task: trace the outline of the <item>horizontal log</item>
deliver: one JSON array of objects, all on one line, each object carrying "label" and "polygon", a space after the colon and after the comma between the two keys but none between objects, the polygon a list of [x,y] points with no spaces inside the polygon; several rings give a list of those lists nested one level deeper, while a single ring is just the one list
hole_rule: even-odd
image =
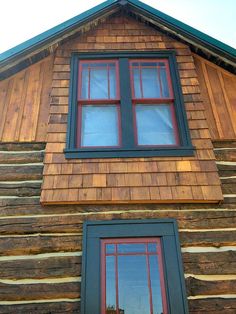
[{"label": "horizontal log", "polygon": [[4,142],[0,143],[0,151],[29,151],[44,150],[46,145],[46,143],[40,142],[24,142],[6,143],[2,143]]},{"label": "horizontal log", "polygon": [[236,196],[232,196],[230,197],[224,196],[224,200],[223,203],[229,205],[227,204],[231,204],[235,206],[236,206]]},{"label": "horizontal log", "polygon": [[[34,278],[32,279],[49,278],[74,277],[81,275],[81,256],[60,256],[58,257],[51,257],[40,259],[27,259],[18,260],[0,261],[0,278],[5,279],[15,279]],[[209,253],[183,253],[183,261],[185,273],[207,275],[225,275],[229,274],[231,275],[236,274],[236,251],[227,251],[229,252]]]},{"label": "horizontal log", "polygon": [[170,211],[156,211],[144,212],[131,212],[133,211],[118,213],[95,213],[92,215],[83,213],[75,215],[35,217],[31,216],[27,218],[23,216],[19,218],[12,218],[0,219],[0,234],[18,234],[41,233],[66,233],[81,232],[83,222],[87,220],[102,220],[125,219],[142,219],[171,218],[177,219],[179,229],[199,229],[226,228],[235,227],[236,223],[236,211],[212,211],[206,212],[202,211],[198,212]]},{"label": "horizontal log", "polygon": [[30,180],[37,180],[42,179],[43,165],[31,165],[13,166],[9,166],[5,167],[0,165],[0,181],[5,181],[3,180],[10,181]]},{"label": "horizontal log", "polygon": [[236,231],[232,231],[224,232],[226,231],[199,232],[195,231],[197,232],[180,232],[180,240],[181,244],[183,247],[190,246],[212,246],[216,247],[225,246],[236,245]]},{"label": "horizontal log", "polygon": [[73,277],[77,277],[81,275],[81,256],[61,256],[57,257],[53,257],[29,259],[24,259],[4,261],[0,261],[0,279],[23,279],[28,278],[35,279],[50,278]]},{"label": "horizontal log", "polygon": [[217,160],[220,161],[236,161],[236,149],[232,150],[233,149],[227,149],[227,148],[223,150],[219,150],[215,149],[214,152]]},{"label": "horizontal log", "polygon": [[41,182],[31,182],[29,181],[25,183],[23,182],[22,184],[20,181],[17,183],[13,183],[7,184],[7,182],[5,183],[0,183],[0,196],[5,196],[3,195],[10,196],[18,196],[22,197],[31,196],[40,196],[41,192]]},{"label": "horizontal log", "polygon": [[210,281],[200,280],[193,277],[187,277],[186,280],[187,293],[189,296],[204,295],[218,295],[222,294],[224,295],[231,294],[235,294],[236,292],[236,280],[228,280]]},{"label": "horizontal log", "polygon": [[205,314],[205,313],[214,314],[221,314],[225,313],[230,314],[235,314],[236,312],[236,299],[232,299],[228,298],[224,299],[225,298],[210,298],[206,299],[201,299],[189,300],[189,309],[190,313]]},{"label": "horizontal log", "polygon": [[227,251],[223,252],[199,253],[184,253],[182,254],[184,269],[185,273],[193,274],[210,275],[231,275],[236,274],[236,251]]},{"label": "horizontal log", "polygon": [[223,194],[236,194],[236,177],[233,181],[232,179],[232,182],[228,183],[225,183],[223,179],[222,181],[222,190]]},{"label": "horizontal log", "polygon": [[192,203],[188,204],[127,204],[117,204],[103,205],[99,204],[93,205],[55,205],[43,206],[39,205],[39,201],[34,200],[29,198],[15,200],[9,199],[0,200],[0,216],[28,215],[49,214],[60,214],[77,213],[81,212],[85,213],[98,212],[102,213],[106,212],[123,211],[158,211],[169,210],[173,212],[188,210],[188,211],[192,210],[192,214],[193,212],[199,213],[198,209],[205,210],[206,212],[209,210],[219,209],[230,208],[228,205],[220,204],[196,204]]},{"label": "horizontal log", "polygon": [[11,152],[5,153],[0,153],[0,163],[4,164],[8,164],[12,163],[15,164],[34,163],[43,162],[44,154],[44,152],[43,151],[35,152],[30,152],[30,151],[26,153],[24,152],[25,153],[18,152],[20,153],[9,153]]},{"label": "horizontal log", "polygon": [[15,213],[19,215],[19,210],[21,209],[23,210],[25,206],[28,208],[32,208],[32,206],[38,205],[40,204],[40,200],[38,197],[34,198],[24,197],[26,198],[15,198],[17,199],[8,198],[0,199],[0,216],[3,215],[12,215],[12,213]]},{"label": "horizontal log", "polygon": [[10,284],[0,283],[0,301],[17,301],[41,299],[46,300],[51,299],[76,298],[80,298],[80,282],[68,282],[66,283],[52,283],[18,284]]},{"label": "horizontal log", "polygon": [[0,305],[0,314],[10,314],[8,313],[15,314],[23,313],[32,314],[50,314],[54,313],[59,314],[80,314],[80,303],[79,301],[77,302],[52,302],[38,303],[20,304],[4,305]]},{"label": "horizontal log", "polygon": [[[15,237],[11,236],[0,237],[1,255],[19,255],[34,254],[54,252],[73,252],[81,250],[81,235],[65,235],[39,235],[27,236],[29,235]],[[216,247],[232,245],[236,245],[236,231],[222,232],[224,231],[204,232],[199,232],[180,232],[180,239],[182,247],[193,246],[212,246]]]},{"label": "horizontal log", "polygon": [[9,237],[0,237],[0,246],[1,248],[0,255],[18,255],[37,254],[42,253],[63,252],[72,252],[81,251],[81,240],[82,240],[80,235],[66,235],[60,236],[56,235],[52,236],[40,235],[35,236]]},{"label": "horizontal log", "polygon": [[213,143],[214,148],[234,148],[232,147],[236,148],[236,140],[228,140],[222,141],[214,140]]}]

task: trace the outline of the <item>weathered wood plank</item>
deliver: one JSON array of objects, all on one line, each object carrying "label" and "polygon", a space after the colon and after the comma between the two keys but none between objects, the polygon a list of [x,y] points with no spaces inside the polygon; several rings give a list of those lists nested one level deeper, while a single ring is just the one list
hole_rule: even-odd
[{"label": "weathered wood plank", "polygon": [[227,148],[223,150],[219,150],[215,149],[214,152],[217,160],[222,161],[230,161],[235,162],[236,160],[236,149],[232,150],[233,149],[227,149]]},{"label": "weathered wood plank", "polygon": [[71,299],[80,297],[80,282],[69,282],[65,283],[45,283],[23,284],[10,284],[0,283],[0,301],[14,301],[33,300],[42,299],[40,300],[71,298]]},{"label": "weathered wood plank", "polygon": [[10,181],[29,180],[38,180],[42,178],[43,166],[44,165],[38,165],[30,164],[32,165],[12,166],[4,166],[0,165],[0,181],[5,181],[3,180]]},{"label": "weathered wood plank", "polygon": [[0,279],[23,279],[28,278],[35,279],[50,278],[73,277],[77,277],[81,275],[81,256],[59,256],[55,257],[50,257],[30,259],[21,259],[4,261],[0,261]]},{"label": "weathered wood plank", "polygon": [[196,232],[180,232],[180,240],[181,244],[183,247],[190,246],[212,246],[216,247],[225,246],[235,245],[236,243],[236,231],[232,230],[227,232],[223,231],[201,232],[194,231]]},{"label": "weathered wood plank", "polygon": [[199,253],[182,253],[184,269],[185,273],[195,274],[208,275],[231,275],[236,274],[236,251],[227,251],[225,252],[221,252]]},{"label": "weathered wood plank", "polygon": [[57,216],[33,217],[32,216],[28,217],[13,218],[0,219],[0,234],[17,234],[40,233],[68,233],[81,232],[83,222],[87,220],[102,220],[125,219],[148,219],[169,218],[173,218],[177,219],[179,229],[201,229],[224,228],[234,228],[236,223],[236,211],[221,211],[213,212],[215,211],[203,212],[181,212],[177,211],[175,212],[161,211],[155,210],[157,211],[143,212],[144,211],[137,212],[127,211],[129,212],[113,213],[98,213],[93,215],[84,213],[82,214]]},{"label": "weathered wood plank", "polygon": [[72,302],[49,302],[41,303],[34,302],[27,304],[20,304],[4,305],[0,305],[0,314],[10,314],[8,313],[15,314],[23,313],[32,314],[50,314],[54,313],[59,314],[80,314],[80,303],[79,301],[75,302],[74,303],[72,299]]},{"label": "weathered wood plank", "polygon": [[31,184],[29,180],[29,183],[23,183],[22,186],[19,184],[4,184],[0,183],[0,196],[14,196],[23,197],[40,196],[41,192],[40,186],[41,188],[41,183],[34,183],[33,181]]},{"label": "weathered wood plank", "polygon": [[1,248],[0,255],[22,255],[33,254],[59,252],[72,252],[81,251],[81,235],[60,235],[62,236],[56,235],[39,235],[35,234],[37,235],[31,236],[27,235],[18,237],[0,237],[0,246]]},{"label": "weathered wood plank", "polygon": [[201,314],[206,314],[204,313],[213,314],[220,314],[224,313],[231,314],[235,314],[236,310],[236,299],[230,298],[210,298],[206,299],[203,299],[189,300],[189,307],[190,313]]},{"label": "weathered wood plank", "polygon": [[13,163],[13,164],[33,163],[43,162],[44,152],[42,151],[38,151],[40,152],[36,152],[18,153],[9,153],[11,152],[5,153],[0,153],[0,163],[4,164],[8,164]]},{"label": "weathered wood plank", "polygon": [[230,294],[235,294],[236,292],[236,280],[228,280],[210,281],[200,280],[193,277],[190,277],[186,278],[187,293],[189,296],[204,295],[211,295]]},{"label": "weathered wood plank", "polygon": [[0,151],[31,151],[44,150],[46,144],[43,142],[34,142],[36,143],[30,142],[24,142],[22,143],[13,142],[9,143],[0,143]]}]

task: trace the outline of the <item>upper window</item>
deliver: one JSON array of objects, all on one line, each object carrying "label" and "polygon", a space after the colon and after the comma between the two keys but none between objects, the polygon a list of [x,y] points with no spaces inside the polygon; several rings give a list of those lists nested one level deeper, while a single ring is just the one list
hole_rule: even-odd
[{"label": "upper window", "polygon": [[184,112],[174,57],[171,52],[164,55],[142,54],[142,59],[139,54],[104,55],[100,56],[90,55],[74,55],[72,59],[70,102],[70,117],[68,127],[68,137],[66,153],[66,157],[71,158],[79,157],[83,158],[92,157],[120,157],[174,155],[192,155],[192,148],[187,127],[186,117]]}]

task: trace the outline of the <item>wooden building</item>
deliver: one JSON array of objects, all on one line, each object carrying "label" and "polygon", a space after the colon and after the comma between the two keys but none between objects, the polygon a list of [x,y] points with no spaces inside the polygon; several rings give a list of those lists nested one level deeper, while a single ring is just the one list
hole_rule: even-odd
[{"label": "wooden building", "polygon": [[236,66],[236,50],[136,0],[108,0],[88,11],[0,55],[0,303],[0,313],[38,313],[129,314],[236,313]]}]

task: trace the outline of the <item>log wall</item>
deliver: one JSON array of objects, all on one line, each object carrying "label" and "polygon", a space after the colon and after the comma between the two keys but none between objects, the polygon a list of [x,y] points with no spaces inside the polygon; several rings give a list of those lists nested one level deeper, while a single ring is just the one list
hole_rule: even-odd
[{"label": "log wall", "polygon": [[29,67],[6,80],[0,82],[0,141],[5,142],[35,142],[46,141],[47,127],[49,114],[49,110],[51,86],[52,74],[53,56],[51,56],[46,58],[42,61]]},{"label": "log wall", "polygon": [[[60,203],[117,203],[146,202],[219,202],[222,198],[220,184],[215,163],[215,158],[206,119],[194,62],[190,50],[187,46],[131,18],[122,15],[110,18],[93,30],[71,40],[59,47],[56,53],[53,69],[52,94],[45,160],[44,175],[41,198],[41,202],[45,204]],[[193,144],[196,148],[195,155],[191,157],[129,158],[95,159],[74,159],[66,160],[63,151],[65,147],[67,122],[70,68],[71,51],[83,52],[124,51],[165,51],[169,49],[176,51],[178,65],[183,95],[188,118],[188,122]]]}]

